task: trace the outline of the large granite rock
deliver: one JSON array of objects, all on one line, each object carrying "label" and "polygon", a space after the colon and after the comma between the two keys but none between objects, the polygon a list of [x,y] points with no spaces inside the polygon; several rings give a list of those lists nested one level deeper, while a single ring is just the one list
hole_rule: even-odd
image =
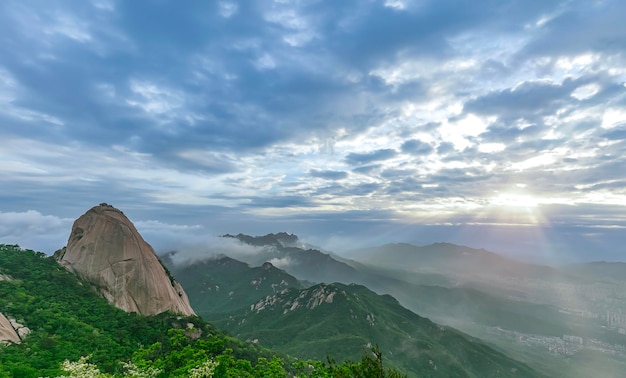
[{"label": "large granite rock", "polygon": [[183,288],[170,276],[156,256],[152,247],[143,239],[129,219],[119,210],[107,204],[101,204],[92,208],[74,222],[67,246],[54,254],[60,264],[86,281],[92,283],[97,291],[113,305],[128,312],[135,312],[145,315],[153,315],[167,311],[190,315],[194,314]]}]

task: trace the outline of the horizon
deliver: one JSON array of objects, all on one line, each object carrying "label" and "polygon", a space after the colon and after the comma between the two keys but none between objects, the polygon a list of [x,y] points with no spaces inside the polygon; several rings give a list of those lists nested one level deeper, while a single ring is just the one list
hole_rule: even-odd
[{"label": "horizon", "polygon": [[94,0],[78,4],[61,0],[43,5],[30,1],[0,3],[0,31],[11,38],[0,39],[0,181],[0,242],[51,253],[66,244],[73,220],[98,203],[107,202],[125,212],[156,251],[187,244],[204,245],[215,236],[228,233],[258,235],[286,231],[330,251],[403,242],[418,245],[446,242],[487,250],[519,260],[551,265],[587,261],[625,261],[626,225],[626,34],[621,15],[626,14],[626,3],[619,1],[503,1],[496,4],[449,1],[384,0],[367,2],[273,1],[188,4]]}]

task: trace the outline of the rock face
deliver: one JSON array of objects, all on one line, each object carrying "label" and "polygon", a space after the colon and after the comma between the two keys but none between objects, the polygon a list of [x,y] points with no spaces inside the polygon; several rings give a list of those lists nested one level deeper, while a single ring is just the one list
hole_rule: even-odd
[{"label": "rock face", "polygon": [[92,208],[74,222],[67,247],[55,253],[55,257],[60,264],[86,281],[92,283],[97,291],[113,305],[128,312],[135,312],[145,315],[153,315],[168,311],[189,315],[194,314],[184,290],[165,269],[155,254],[153,249],[141,236],[132,223],[120,210],[104,203]]},{"label": "rock face", "polygon": [[19,344],[21,340],[18,334],[14,328],[9,320],[3,315],[5,314],[0,313],[0,343],[6,344],[7,343],[14,343]]}]

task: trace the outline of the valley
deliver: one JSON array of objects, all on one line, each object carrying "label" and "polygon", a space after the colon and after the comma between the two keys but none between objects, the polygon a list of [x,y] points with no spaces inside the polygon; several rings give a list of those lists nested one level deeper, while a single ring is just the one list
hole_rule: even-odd
[{"label": "valley", "polygon": [[[556,268],[517,262],[486,251],[448,244],[421,247],[402,245],[396,249],[391,245],[350,254],[361,257],[358,261],[319,251],[301,242],[294,236],[282,233],[256,237],[241,235],[229,237],[260,248],[246,261],[253,266],[261,261],[290,262],[281,269],[271,266],[274,271],[293,274],[304,288],[315,282],[336,282],[365,285],[379,294],[391,294],[405,307],[440,324],[448,325],[486,341],[501,351],[551,376],[557,376],[566,370],[571,377],[585,377],[589,366],[602,366],[606,368],[596,370],[596,376],[614,377],[626,364],[626,336],[621,325],[621,314],[625,311],[623,283],[612,264],[606,264],[613,272],[612,276],[601,275],[595,263],[592,271],[585,271],[586,265],[568,266]],[[255,301],[231,306],[231,313],[204,313],[206,317],[236,334],[242,329],[237,323],[244,321],[247,306],[255,306]],[[209,292],[190,291],[191,303],[213,297]],[[279,292],[275,286],[270,290],[261,290],[256,298],[271,298]],[[221,274],[231,277],[237,276],[226,268],[220,274],[211,268],[213,280]],[[194,281],[188,268],[182,268],[178,276]],[[278,279],[259,278],[254,282],[271,282],[270,287],[279,283]],[[220,261],[209,258],[203,263],[210,266]],[[250,333],[245,333],[246,337],[256,338]]]}]

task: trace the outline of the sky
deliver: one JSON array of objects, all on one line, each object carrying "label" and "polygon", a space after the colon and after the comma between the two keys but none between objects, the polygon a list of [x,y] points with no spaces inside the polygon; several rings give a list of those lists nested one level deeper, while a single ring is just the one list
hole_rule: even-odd
[{"label": "sky", "polygon": [[240,232],[255,235],[283,231],[297,233],[302,240],[336,252],[393,242],[420,244],[451,242],[545,263],[601,260],[626,262],[626,2],[619,0],[499,0],[185,1],[7,1],[0,2],[0,241],[50,253],[66,244],[73,220],[103,201],[124,211],[158,252],[184,244],[210,245],[216,235]]}]

